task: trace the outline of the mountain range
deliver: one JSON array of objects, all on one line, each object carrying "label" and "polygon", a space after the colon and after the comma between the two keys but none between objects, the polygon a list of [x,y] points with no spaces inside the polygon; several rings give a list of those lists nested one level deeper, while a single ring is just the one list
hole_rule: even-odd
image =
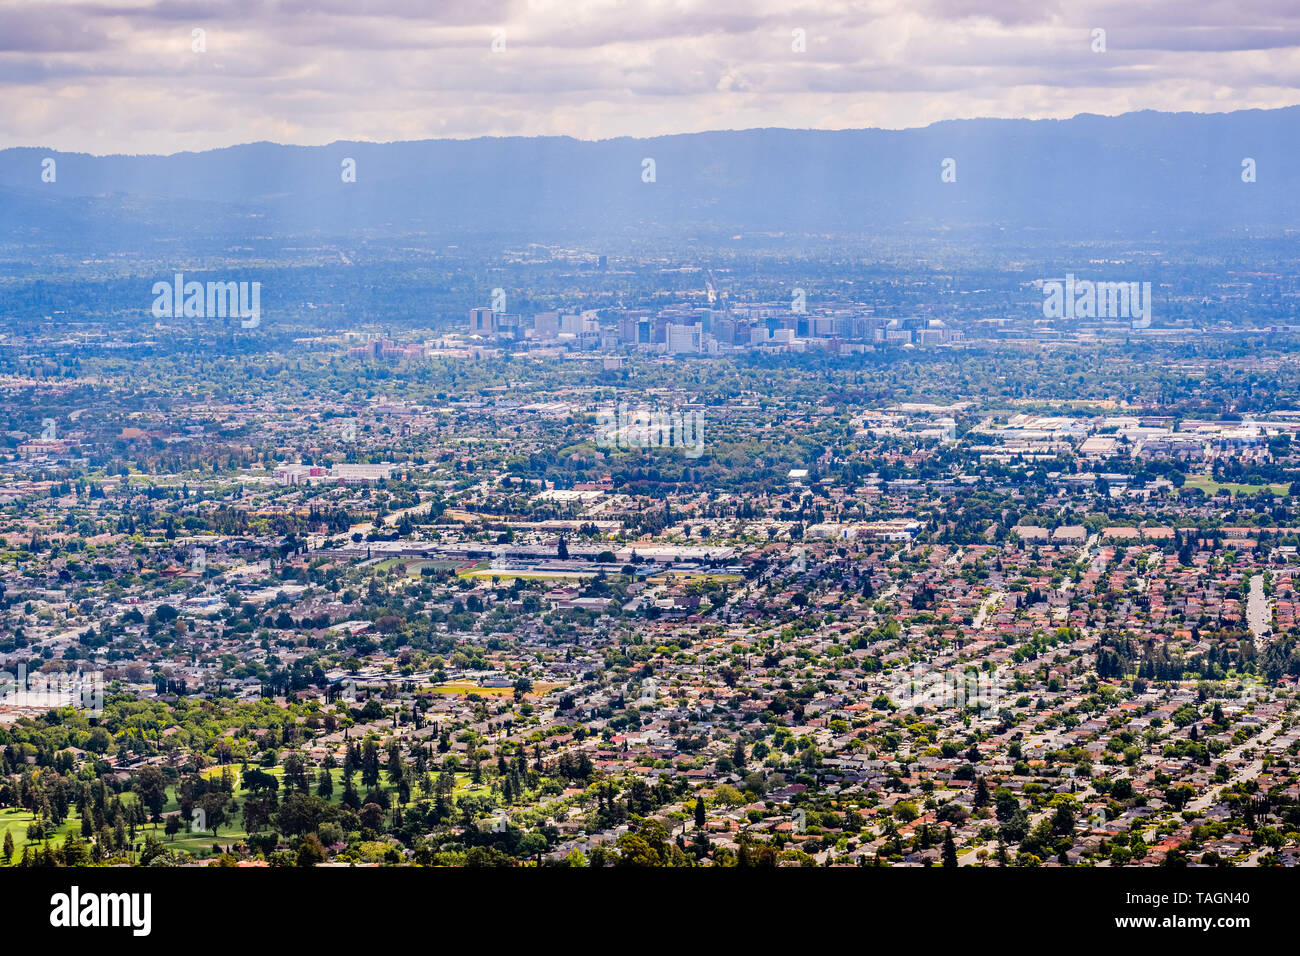
[{"label": "mountain range", "polygon": [[[255,143],[196,153],[98,156],[28,147],[0,150],[0,226],[10,242],[107,244],[132,236],[214,238],[423,234],[452,241],[466,236],[542,242],[609,238],[927,234],[969,230],[1005,238],[1008,232],[1080,241],[1186,236],[1286,235],[1300,220],[1300,107],[1214,114],[1138,112],[1111,117],[1086,114],[1063,120],[969,119],[898,131],[875,129],[832,131],[777,129],[705,132],[644,139],[492,138],[381,143],[342,142],[316,147]],[[355,163],[355,182],[343,182],[348,159]],[[42,181],[47,159],[53,161],[53,182]],[[1242,181],[1246,166],[1253,166],[1254,182]]]}]

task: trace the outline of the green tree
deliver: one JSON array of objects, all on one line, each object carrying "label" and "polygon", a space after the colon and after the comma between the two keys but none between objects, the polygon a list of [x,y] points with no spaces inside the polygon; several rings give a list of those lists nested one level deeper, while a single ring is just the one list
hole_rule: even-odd
[{"label": "green tree", "polygon": [[316,833],[309,833],[300,844],[297,856],[297,867],[310,867],[322,862],[326,859],[327,855],[323,845]]},{"label": "green tree", "polygon": [[209,792],[202,797],[199,803],[205,816],[205,826],[216,837],[219,827],[227,822],[229,802],[227,795],[219,792]]},{"label": "green tree", "polygon": [[952,836],[951,828],[945,828],[945,834],[942,849],[942,863],[944,867],[958,867],[958,858],[954,840]]},{"label": "green tree", "polygon": [[158,767],[151,765],[145,765],[137,772],[134,788],[141,802],[150,811],[150,821],[156,824],[161,822],[161,813],[167,801],[166,778]]}]

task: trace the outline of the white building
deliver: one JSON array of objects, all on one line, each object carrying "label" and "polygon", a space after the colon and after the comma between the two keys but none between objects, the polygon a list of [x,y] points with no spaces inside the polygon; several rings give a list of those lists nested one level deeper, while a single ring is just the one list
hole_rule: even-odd
[{"label": "white building", "polygon": [[672,354],[687,354],[698,353],[702,351],[703,330],[700,322],[690,325],[681,325],[670,323],[666,326],[666,339],[667,351]]}]

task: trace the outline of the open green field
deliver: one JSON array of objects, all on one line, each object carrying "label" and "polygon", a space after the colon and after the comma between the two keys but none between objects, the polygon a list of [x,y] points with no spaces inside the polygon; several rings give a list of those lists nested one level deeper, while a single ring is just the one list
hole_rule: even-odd
[{"label": "open green field", "polygon": [[478,568],[459,572],[457,576],[469,578],[485,579],[498,579],[504,581],[508,581],[516,579],[533,580],[579,580],[597,577],[598,571],[519,571]]},{"label": "open green field", "polygon": [[437,571],[450,571],[462,566],[463,562],[440,560],[427,560],[418,558],[394,557],[379,562],[373,567],[378,571],[391,571],[396,569],[403,568],[407,576],[414,577],[420,576],[421,571],[427,568]]},{"label": "open green field", "polygon": [[435,571],[453,571],[462,566],[463,562],[443,560],[418,560],[407,563],[407,575],[412,576],[419,576],[423,570],[428,569]]},{"label": "open green field", "polygon": [[1269,492],[1278,496],[1284,496],[1290,492],[1290,483],[1276,483],[1255,485],[1236,483],[1220,483],[1205,475],[1188,476],[1181,490],[1195,489],[1203,491],[1207,495],[1215,495],[1225,490],[1234,496],[1246,496]]},{"label": "open green field", "polygon": [[[21,861],[23,847],[27,842],[27,826],[34,821],[34,814],[24,810],[12,808],[0,809],[0,844],[2,844],[5,832],[12,836],[14,844],[14,854],[11,864],[16,864]],[[58,828],[51,842],[55,845],[60,844],[70,832],[80,832],[80,820],[72,815]],[[33,847],[38,846],[41,841],[32,841]],[[0,865],[4,860],[0,859]]]}]

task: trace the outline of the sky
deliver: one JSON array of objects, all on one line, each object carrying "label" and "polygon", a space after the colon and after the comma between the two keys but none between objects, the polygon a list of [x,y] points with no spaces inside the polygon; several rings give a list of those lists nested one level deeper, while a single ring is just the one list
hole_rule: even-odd
[{"label": "sky", "polygon": [[433,0],[123,0],[114,2],[0,0],[0,147],[28,146],[95,153],[175,153],[263,140],[312,146],[342,140],[391,141],[448,137],[562,135],[591,139],[745,128],[910,128],[946,119],[982,117],[1063,118],[1086,112],[1113,115],[1140,109],[1213,112],[1300,104],[1300,4],[1292,0],[1203,0],[1136,4],[1131,0],[882,0],[804,3],[795,0],[486,0],[474,3]]}]

